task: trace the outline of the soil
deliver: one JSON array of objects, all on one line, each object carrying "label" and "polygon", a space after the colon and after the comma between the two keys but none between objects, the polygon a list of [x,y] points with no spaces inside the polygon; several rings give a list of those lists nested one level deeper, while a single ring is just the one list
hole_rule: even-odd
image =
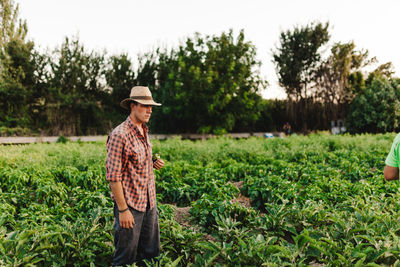
[{"label": "soil", "polygon": [[[193,225],[190,220],[190,215],[189,213],[190,207],[175,207],[174,213],[176,222],[177,222],[183,227],[188,227],[192,230],[198,232],[200,232],[200,227],[197,225]],[[205,240],[209,241],[213,241],[213,242],[217,241],[214,237],[208,234],[204,234],[203,237],[204,235]]]},{"label": "soil", "polygon": [[[251,206],[251,202],[250,198],[246,197],[241,194],[239,194],[239,196],[235,199],[231,200],[231,203],[238,203],[243,206],[247,208],[250,208]],[[233,182],[232,184],[240,190],[243,186],[244,185],[244,181],[239,181],[237,182]]]},{"label": "soil", "polygon": [[250,198],[244,196],[240,194],[236,199],[231,200],[231,203],[238,203],[244,207],[249,208],[251,208],[251,202]]},{"label": "soil", "polygon": [[[189,211],[191,207],[190,206],[186,207],[177,207],[174,205],[175,206],[174,210],[175,220],[183,227],[188,227],[194,231],[200,231],[200,227],[197,225],[193,225],[191,221],[190,220],[190,216]],[[239,195],[236,199],[231,200],[231,203],[238,203],[243,206],[247,208],[251,208],[251,199],[240,194]],[[216,241],[216,239],[212,236],[208,234],[204,234],[204,238],[208,241]],[[243,186],[244,182],[243,181],[240,181],[236,182],[231,183],[236,186],[240,190]]]},{"label": "soil", "polygon": [[239,181],[237,182],[233,182],[233,186],[234,185],[239,189],[241,189],[243,187],[244,183],[244,181]]},{"label": "soil", "polygon": [[190,211],[190,206],[188,207],[176,207],[174,211],[175,217],[175,219],[180,225],[185,226],[191,226],[190,220],[189,209]]}]

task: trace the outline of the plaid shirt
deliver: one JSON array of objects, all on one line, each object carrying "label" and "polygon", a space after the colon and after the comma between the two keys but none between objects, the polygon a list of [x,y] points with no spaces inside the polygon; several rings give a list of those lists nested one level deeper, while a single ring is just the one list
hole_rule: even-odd
[{"label": "plaid shirt", "polygon": [[106,179],[110,182],[116,182],[121,181],[125,198],[127,204],[136,210],[144,212],[148,201],[149,201],[151,210],[155,205],[156,201],[155,181],[154,177],[152,157],[152,146],[148,139],[148,131],[147,126],[143,124],[144,137],[140,132],[137,126],[134,126],[129,116],[125,121],[118,126],[112,131],[107,140]]}]

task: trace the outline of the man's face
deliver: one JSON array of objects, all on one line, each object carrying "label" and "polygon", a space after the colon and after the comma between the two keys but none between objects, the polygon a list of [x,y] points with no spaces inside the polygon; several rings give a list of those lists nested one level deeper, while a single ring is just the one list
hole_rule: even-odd
[{"label": "man's face", "polygon": [[146,123],[149,121],[152,111],[152,106],[150,105],[143,105],[139,103],[140,104],[134,105],[132,102],[131,105],[131,115],[135,121],[136,120],[139,123]]}]

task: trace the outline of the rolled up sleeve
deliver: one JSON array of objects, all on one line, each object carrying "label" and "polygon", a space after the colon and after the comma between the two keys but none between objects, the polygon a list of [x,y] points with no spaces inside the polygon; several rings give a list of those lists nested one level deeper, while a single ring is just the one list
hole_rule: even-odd
[{"label": "rolled up sleeve", "polygon": [[118,134],[111,134],[107,141],[107,149],[106,172],[106,179],[110,182],[117,182],[122,180],[122,174],[126,164],[124,146],[125,148],[125,141],[124,137]]},{"label": "rolled up sleeve", "polygon": [[392,167],[399,167],[399,146],[400,142],[396,138],[392,145],[391,149],[385,161],[385,164]]}]

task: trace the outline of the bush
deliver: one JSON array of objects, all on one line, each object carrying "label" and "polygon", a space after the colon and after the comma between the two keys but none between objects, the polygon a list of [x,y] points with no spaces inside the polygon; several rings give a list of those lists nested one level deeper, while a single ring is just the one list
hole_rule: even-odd
[{"label": "bush", "polygon": [[352,102],[350,105],[350,110],[346,122],[346,127],[350,133],[360,133],[364,132],[373,133],[383,133],[398,130],[400,126],[400,80],[389,79],[382,76],[377,76],[372,81]]}]

